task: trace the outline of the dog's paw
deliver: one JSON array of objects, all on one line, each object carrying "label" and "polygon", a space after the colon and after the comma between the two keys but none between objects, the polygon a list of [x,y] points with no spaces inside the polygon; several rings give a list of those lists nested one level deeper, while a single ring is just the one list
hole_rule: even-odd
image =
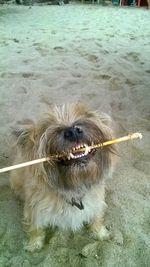
[{"label": "dog's paw", "polygon": [[97,234],[98,234],[98,238],[103,241],[104,240],[109,240],[110,238],[110,233],[106,228],[105,226],[102,226],[100,230]]},{"label": "dog's paw", "polygon": [[109,240],[111,236],[110,237],[110,232],[108,231],[104,225],[102,225],[99,231],[94,232],[93,231],[92,236],[97,239],[102,241],[105,240]]},{"label": "dog's paw", "polygon": [[34,240],[29,241],[29,243],[24,246],[24,250],[29,252],[33,252],[40,251],[43,247],[43,241],[39,239]]}]

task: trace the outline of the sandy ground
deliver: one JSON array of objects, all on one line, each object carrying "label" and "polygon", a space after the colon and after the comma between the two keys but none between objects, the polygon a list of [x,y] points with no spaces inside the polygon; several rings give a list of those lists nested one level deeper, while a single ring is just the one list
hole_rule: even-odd
[{"label": "sandy ground", "polygon": [[73,102],[79,100],[86,102],[93,108],[99,109],[111,115],[115,123],[116,132],[117,136],[123,135],[129,132],[138,131],[142,132],[144,137],[141,141],[137,140],[119,145],[120,155],[118,165],[113,177],[107,184],[107,202],[109,206],[106,216],[106,223],[112,234],[112,240],[105,242],[99,242],[91,238],[88,232],[84,230],[75,234],[58,231],[52,234],[48,232],[47,244],[41,252],[32,254],[23,251],[25,236],[22,229],[22,204],[16,199],[9,186],[9,173],[0,175],[0,267],[28,267],[32,266],[47,267],[67,266],[102,267],[148,267],[150,263],[149,251],[150,247],[149,228],[149,193],[150,155],[149,148],[150,112],[149,108],[150,98],[150,26],[149,22],[150,12],[146,9],[110,7],[104,7],[96,5],[88,5],[71,4],[62,6],[33,6],[32,8],[20,6],[0,6],[0,167],[11,165],[13,158],[13,151],[11,147],[9,135],[11,128],[21,121],[27,118],[34,119],[47,110],[44,102],[55,103]]}]

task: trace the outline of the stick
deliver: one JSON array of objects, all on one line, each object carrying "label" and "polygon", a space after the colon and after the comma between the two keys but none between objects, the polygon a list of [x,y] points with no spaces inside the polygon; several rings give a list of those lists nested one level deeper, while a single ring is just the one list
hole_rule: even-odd
[{"label": "stick", "polygon": [[15,165],[14,165],[0,169],[0,173],[6,172],[9,171],[20,168],[36,164],[47,161],[51,160],[50,159],[49,157],[45,158],[42,158],[26,162]]},{"label": "stick", "polygon": [[[2,173],[16,169],[32,165],[48,161],[52,159],[58,159],[64,157],[62,156],[66,156],[66,154],[61,154],[63,155],[58,155],[42,158],[26,162],[15,165],[10,166],[8,167],[2,168],[0,169],[0,173]],[[101,148],[105,146],[110,145],[121,142],[130,140],[139,138],[140,139],[142,138],[142,134],[137,132],[137,133],[130,134],[126,136],[119,138],[118,138],[111,140],[98,144],[93,145],[88,147],[88,149],[92,149]],[[85,150],[85,148],[81,148],[77,150],[77,152]]]},{"label": "stick", "polygon": [[142,134],[137,132],[138,133],[129,134],[126,136],[110,140],[103,143],[94,145],[88,148],[94,149],[92,148],[100,148],[105,146],[110,145],[117,143],[120,143],[121,142],[130,140],[140,138],[138,139],[142,139]]}]

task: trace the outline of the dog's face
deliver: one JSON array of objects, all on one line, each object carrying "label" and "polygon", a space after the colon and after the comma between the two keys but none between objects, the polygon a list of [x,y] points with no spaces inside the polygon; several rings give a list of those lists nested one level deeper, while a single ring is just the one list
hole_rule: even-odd
[{"label": "dog's face", "polygon": [[[52,159],[52,161],[44,163],[43,168],[44,175],[49,183],[54,187],[65,190],[74,190],[84,185],[84,186],[88,187],[102,179],[106,173],[108,174],[112,165],[112,155],[115,150],[114,146],[110,146],[100,149],[93,149],[89,150],[88,146],[95,144],[101,143],[112,138],[112,132],[108,125],[107,126],[109,118],[104,115],[100,115],[96,112],[91,111],[81,104],[70,104],[60,107],[53,107],[46,118],[41,120],[34,126],[23,132],[19,136],[20,141],[19,142],[25,154],[31,153],[34,158],[45,157],[52,155],[63,155],[63,153],[69,155],[56,159]],[[85,148],[85,151],[76,152],[78,148]],[[40,168],[40,166],[35,166],[35,168]]]}]

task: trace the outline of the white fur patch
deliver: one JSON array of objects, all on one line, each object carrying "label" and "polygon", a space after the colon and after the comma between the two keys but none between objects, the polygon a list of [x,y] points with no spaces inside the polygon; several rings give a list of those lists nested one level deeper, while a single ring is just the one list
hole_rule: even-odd
[{"label": "white fur patch", "polygon": [[60,203],[58,204],[55,199],[50,199],[47,197],[39,202],[37,206],[33,209],[34,217],[34,222],[33,222],[36,226],[37,227],[44,227],[51,226],[53,227],[58,226],[59,228],[66,229],[71,229],[75,231],[79,229],[83,226],[83,223],[89,223],[91,219],[97,216],[103,215],[104,210],[106,207],[106,205],[104,201],[104,190],[102,185],[102,190],[96,190],[98,189],[91,190],[86,194],[82,200],[83,206],[84,204],[84,209],[82,210],[79,209],[75,206],[73,206],[64,200]]}]

